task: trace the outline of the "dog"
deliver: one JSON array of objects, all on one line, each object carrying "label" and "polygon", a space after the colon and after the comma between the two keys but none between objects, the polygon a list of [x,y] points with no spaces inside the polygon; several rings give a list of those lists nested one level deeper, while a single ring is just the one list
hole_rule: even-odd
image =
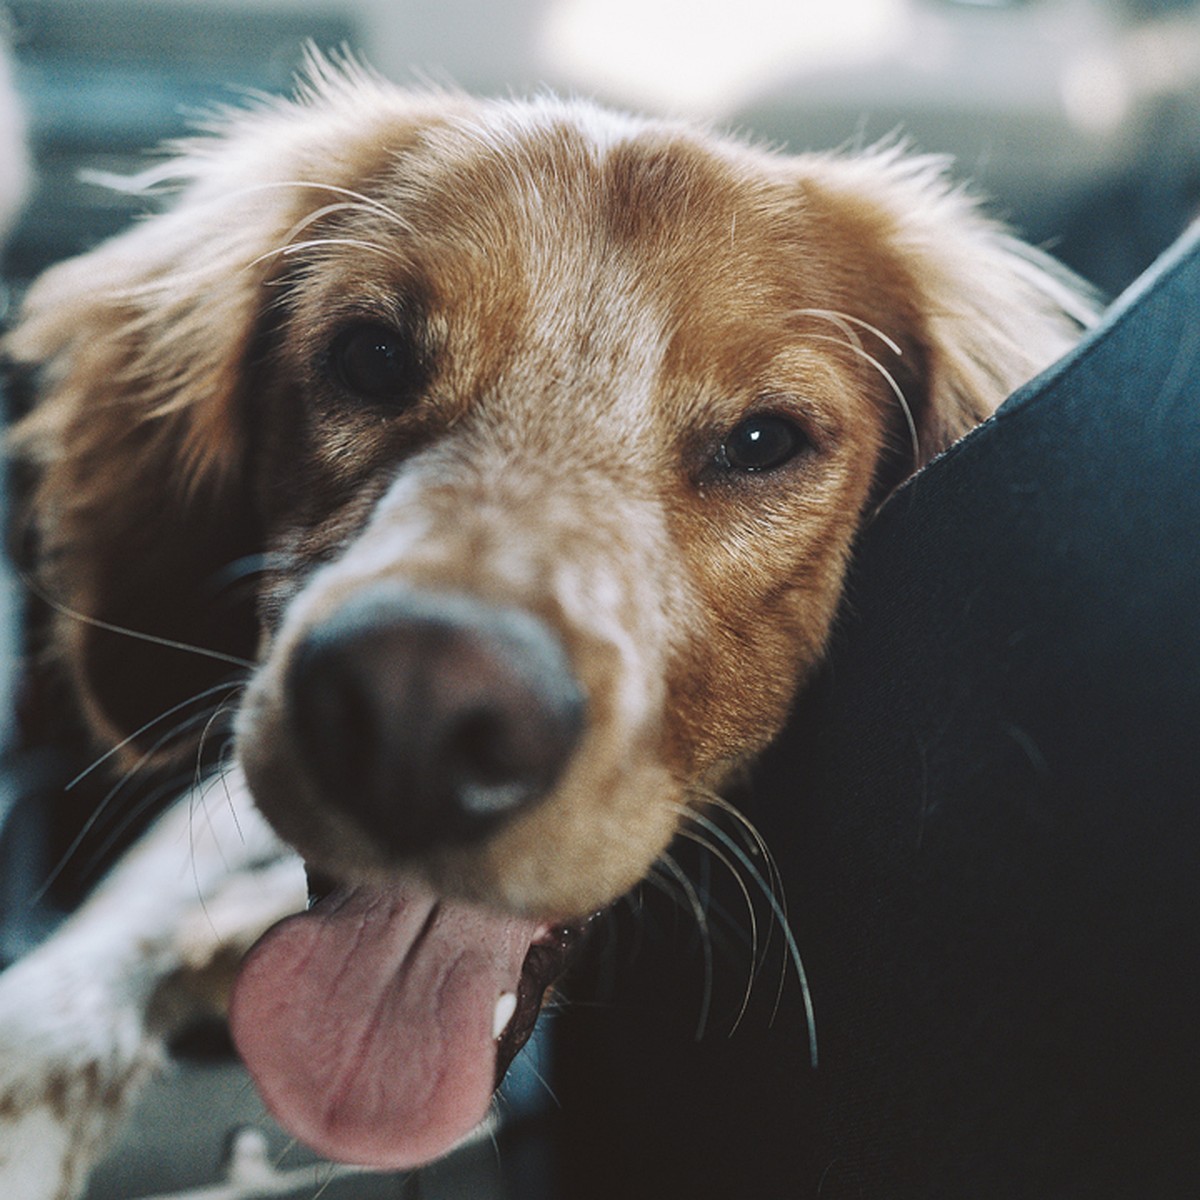
[{"label": "dog", "polygon": [[0,979],[0,1179],[22,1179],[20,1196],[73,1196],[157,1056],[178,982],[240,959],[228,1006],[235,1041],[268,1106],[288,1130],[329,1158],[406,1169],[440,1156],[475,1127],[588,921],[648,875],[683,825],[777,734],[834,624],[856,531],[892,490],[1075,341],[1087,307],[1060,272],[983,215],[937,161],[891,146],[853,154],[786,155],[676,122],[637,118],[554,97],[496,101],[399,89],[355,65],[314,59],[296,97],[225,115],[137,185],[178,191],[167,210],[44,276],[31,291],[7,354],[41,374],[39,399],[14,436],[32,483],[36,589],[54,609],[45,642],[107,770],[165,774],[211,764],[65,928]]}]

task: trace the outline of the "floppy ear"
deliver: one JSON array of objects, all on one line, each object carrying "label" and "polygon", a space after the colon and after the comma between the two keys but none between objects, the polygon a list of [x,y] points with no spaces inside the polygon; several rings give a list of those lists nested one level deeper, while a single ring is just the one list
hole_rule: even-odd
[{"label": "floppy ear", "polygon": [[[436,97],[413,98],[359,71],[313,62],[309,81],[295,102],[269,101],[251,112],[227,115],[148,180],[181,184],[175,205],[94,251],[50,270],[32,287],[19,324],[6,343],[10,357],[39,371],[41,400],[15,431],[15,446],[33,467],[32,527],[39,584],[58,614],[51,623],[51,650],[64,662],[92,730],[108,742],[127,737],[236,671],[231,660],[253,658],[256,636],[252,605],[234,603],[221,584],[222,572],[262,549],[246,479],[255,350],[268,314],[283,249],[306,219],[345,199],[356,182],[376,171],[445,105]],[[140,749],[152,748],[163,730],[185,719],[177,712],[173,720],[140,735]],[[163,642],[179,643],[217,654],[190,652]]]},{"label": "floppy ear", "polygon": [[812,156],[806,160],[809,188],[835,202],[854,253],[875,260],[858,272],[857,290],[870,292],[876,306],[872,320],[902,347],[902,354],[887,359],[908,411],[898,409],[892,459],[886,466],[879,497],[992,413],[1011,392],[1065,353],[1097,315],[1096,299],[1089,287],[1050,257],[1027,245],[983,213],[975,199],[949,182],[945,158],[910,154],[902,144],[890,144],[852,156]]}]

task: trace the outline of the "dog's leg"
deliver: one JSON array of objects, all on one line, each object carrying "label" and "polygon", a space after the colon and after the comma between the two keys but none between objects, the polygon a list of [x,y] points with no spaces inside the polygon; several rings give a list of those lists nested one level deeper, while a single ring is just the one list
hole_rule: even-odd
[{"label": "dog's leg", "polygon": [[88,1172],[107,1147],[142,1084],[162,1058],[164,1040],[187,1006],[183,998],[205,976],[233,963],[274,921],[304,906],[305,886],[301,864],[279,843],[253,807],[238,773],[200,786],[180,800],[118,864],[92,897],[54,936],[0,976],[0,1195],[25,1200],[70,1200],[84,1188]]}]

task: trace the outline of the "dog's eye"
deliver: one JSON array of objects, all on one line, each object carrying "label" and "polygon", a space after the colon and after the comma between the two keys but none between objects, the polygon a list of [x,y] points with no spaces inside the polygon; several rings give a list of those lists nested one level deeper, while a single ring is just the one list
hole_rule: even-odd
[{"label": "dog's eye", "polygon": [[333,343],[330,360],[332,371],[338,383],[359,398],[374,401],[398,401],[407,399],[421,387],[423,372],[409,340],[399,332],[381,323],[365,322],[344,330]]},{"label": "dog's eye", "polygon": [[792,420],[777,414],[763,413],[748,417],[734,427],[725,440],[719,456],[722,465],[735,470],[747,472],[766,472],[782,466],[796,456],[808,443],[801,429]]}]

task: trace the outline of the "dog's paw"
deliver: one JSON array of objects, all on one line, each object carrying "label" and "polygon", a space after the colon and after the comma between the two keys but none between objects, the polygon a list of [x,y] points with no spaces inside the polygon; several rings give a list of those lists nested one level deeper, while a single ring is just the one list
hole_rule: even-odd
[{"label": "dog's paw", "polygon": [[48,1105],[24,1112],[14,1108],[10,1097],[0,1097],[0,1184],[5,1194],[25,1200],[72,1200],[82,1192],[94,1153],[79,1143],[77,1131]]},{"label": "dog's paw", "polygon": [[221,803],[206,803],[207,787],[170,808],[124,858],[92,897],[58,932],[0,976],[0,1200],[68,1200],[82,1190],[91,1167],[106,1150],[143,1085],[163,1059],[166,1039],[199,1010],[223,1009],[225,992],[239,958],[268,926],[305,905],[305,880],[300,861],[284,850],[252,808],[234,812],[235,780],[222,780]]},{"label": "dog's paw", "polygon": [[82,1190],[91,1166],[103,1153],[140,1088],[161,1058],[160,1042],[147,1032],[143,1008],[119,1002],[120,990],[97,969],[97,959],[67,938],[52,940],[0,976],[0,1195],[25,1200],[69,1200]]}]

